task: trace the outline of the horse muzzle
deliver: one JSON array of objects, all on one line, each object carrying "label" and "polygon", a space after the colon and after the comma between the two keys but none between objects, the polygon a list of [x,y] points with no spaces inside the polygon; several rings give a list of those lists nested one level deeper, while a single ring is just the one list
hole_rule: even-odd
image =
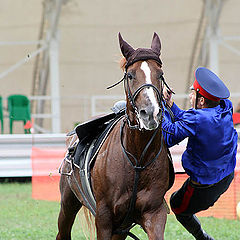
[{"label": "horse muzzle", "polygon": [[140,110],[139,111],[138,116],[140,127],[141,129],[150,130],[154,130],[158,128],[160,124],[161,119],[160,118],[160,109],[156,109],[153,107],[147,106],[149,107],[144,108]]}]

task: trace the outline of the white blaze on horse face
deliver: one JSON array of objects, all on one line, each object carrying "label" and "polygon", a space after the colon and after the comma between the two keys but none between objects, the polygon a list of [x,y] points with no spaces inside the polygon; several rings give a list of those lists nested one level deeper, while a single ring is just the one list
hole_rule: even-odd
[{"label": "white blaze on horse face", "polygon": [[[155,118],[159,112],[159,105],[157,100],[154,94],[154,92],[153,88],[147,88],[145,89],[154,109],[154,113],[153,114]],[[147,62],[145,60],[143,63],[142,61],[141,67],[140,67],[143,71],[145,75],[146,79],[146,84],[152,84],[151,77],[151,72],[150,67],[149,67]]]}]

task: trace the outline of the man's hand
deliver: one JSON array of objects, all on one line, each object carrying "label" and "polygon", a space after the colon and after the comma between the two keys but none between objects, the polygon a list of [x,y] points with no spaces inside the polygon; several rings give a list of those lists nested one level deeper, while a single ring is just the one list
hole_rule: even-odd
[{"label": "man's hand", "polygon": [[[165,99],[168,106],[171,107],[172,107],[173,103],[172,98],[172,92],[164,86],[163,93],[164,99]],[[172,88],[171,90],[173,90]]]}]

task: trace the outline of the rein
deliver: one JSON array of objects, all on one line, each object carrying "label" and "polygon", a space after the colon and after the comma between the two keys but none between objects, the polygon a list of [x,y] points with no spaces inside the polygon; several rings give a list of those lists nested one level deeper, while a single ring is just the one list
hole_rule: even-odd
[{"label": "rein", "polygon": [[[137,195],[137,191],[140,175],[141,172],[154,162],[156,161],[160,154],[162,150],[163,140],[163,134],[161,134],[161,139],[160,148],[158,152],[154,158],[143,166],[141,164],[144,157],[146,153],[154,139],[159,129],[159,128],[156,129],[151,137],[151,138],[145,147],[140,157],[139,161],[137,160],[135,156],[128,151],[126,149],[123,143],[123,130],[126,123],[126,119],[125,121],[123,120],[120,130],[120,141],[122,150],[124,154],[128,161],[135,171],[134,180],[133,190],[128,211],[122,223],[118,229],[113,232],[116,234],[126,234],[136,240],[139,240],[135,235],[130,232],[130,229],[136,225],[137,224],[132,224],[129,228],[124,227],[129,223],[129,220],[131,220],[131,216],[135,208],[136,201]],[[130,160],[129,155],[133,158],[135,162],[134,163]]]},{"label": "rein", "polygon": [[[127,228],[126,227],[130,221],[135,208],[137,195],[137,191],[140,175],[141,172],[154,162],[159,156],[162,150],[163,140],[163,134],[161,134],[161,139],[160,148],[158,152],[154,158],[143,166],[142,162],[146,153],[158,132],[160,128],[157,128],[154,132],[149,141],[146,145],[141,155],[139,161],[131,152],[127,151],[123,143],[123,130],[126,123],[130,129],[134,129],[141,130],[138,118],[137,117],[138,125],[132,125],[126,112],[126,119],[122,123],[120,130],[120,141],[122,150],[125,156],[135,172],[134,177],[134,182],[132,195],[130,201],[129,207],[126,215],[122,223],[118,229],[113,232],[119,234],[126,234],[136,240],[139,240],[134,234],[130,233],[130,229],[136,225],[133,224]],[[128,77],[125,72],[122,82],[124,79],[124,86],[126,90],[129,101],[137,116],[139,115],[139,113],[135,103],[135,100],[138,94],[145,88],[152,88],[156,92],[158,103],[161,109],[161,122],[163,117],[163,112],[164,110],[162,106],[163,97],[162,90],[163,92],[162,82],[161,85],[161,93],[159,89],[152,84],[144,84],[139,87],[133,94],[131,93],[128,81]],[[131,157],[134,161],[134,163],[128,158]],[[164,79],[162,75],[160,80]],[[119,83],[122,81],[118,82]],[[161,81],[164,82],[166,81]]]}]

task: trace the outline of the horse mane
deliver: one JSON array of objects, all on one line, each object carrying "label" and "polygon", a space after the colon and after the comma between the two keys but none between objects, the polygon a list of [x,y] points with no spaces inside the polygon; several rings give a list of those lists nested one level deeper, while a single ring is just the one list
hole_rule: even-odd
[{"label": "horse mane", "polygon": [[121,69],[122,69],[123,73],[125,71],[125,67],[127,62],[125,57],[122,57],[120,60],[119,64]]}]

